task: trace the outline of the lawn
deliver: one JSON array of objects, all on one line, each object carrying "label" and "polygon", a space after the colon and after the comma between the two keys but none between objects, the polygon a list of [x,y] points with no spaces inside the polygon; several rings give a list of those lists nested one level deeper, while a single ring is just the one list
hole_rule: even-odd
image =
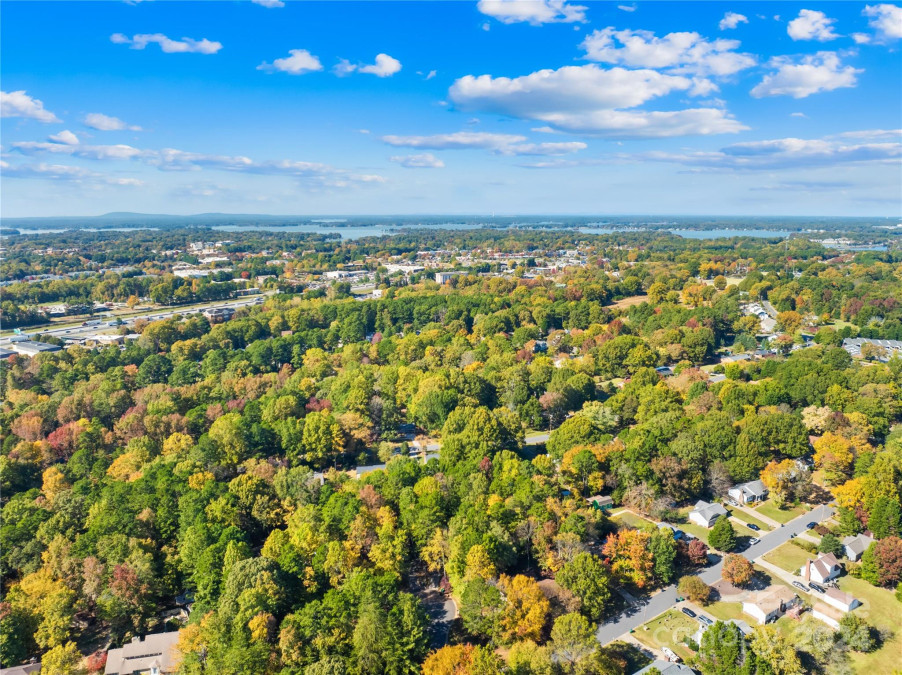
[{"label": "lawn", "polygon": [[772,528],[762,521],[755,518],[744,511],[743,510],[730,507],[726,507],[731,516],[746,523],[751,523],[756,525],[761,528],[762,533],[770,531]]},{"label": "lawn", "polygon": [[748,528],[741,524],[734,522],[730,522],[735,532],[738,537],[743,537],[755,538],[760,537],[762,533],[754,531]]},{"label": "lawn", "polygon": [[794,506],[781,509],[776,506],[772,500],[768,500],[753,509],[764,515],[780,523],[786,523],[804,513],[809,509],[803,506]]},{"label": "lawn", "polygon": [[623,511],[614,516],[610,519],[619,525],[636,529],[640,529],[652,522],[637,515],[630,511]]},{"label": "lawn", "polygon": [[838,581],[840,589],[853,595],[862,602],[862,606],[853,611],[874,627],[892,632],[892,637],[887,640],[878,651],[867,654],[851,653],[852,670],[857,673],[868,673],[872,675],[882,675],[897,672],[899,665],[899,656],[902,652],[902,624],[900,624],[900,605],[890,590],[875,587],[863,580],[844,575]]},{"label": "lawn", "polygon": [[732,619],[739,619],[747,621],[755,621],[750,617],[743,614],[741,602],[726,602],[718,601],[703,608],[703,611],[710,614],[717,619],[724,621]]},{"label": "lawn", "polygon": [[707,543],[710,530],[708,529],[693,523],[686,522],[686,523],[677,524],[677,527],[687,533]]},{"label": "lawn", "polygon": [[663,647],[669,647],[685,661],[694,654],[682,643],[685,639],[692,636],[699,629],[699,623],[695,620],[688,617],[677,610],[672,609],[634,630],[631,635],[647,646],[659,650]]},{"label": "lawn", "polygon": [[793,574],[797,574],[802,565],[808,560],[812,560],[816,558],[790,541],[783,544],[764,556],[764,560]]}]

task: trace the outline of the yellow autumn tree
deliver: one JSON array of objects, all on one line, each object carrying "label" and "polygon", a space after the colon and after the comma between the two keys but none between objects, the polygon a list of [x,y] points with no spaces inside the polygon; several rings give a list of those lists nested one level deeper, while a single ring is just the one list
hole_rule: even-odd
[{"label": "yellow autumn tree", "polygon": [[518,574],[512,578],[506,575],[501,575],[497,586],[505,596],[505,602],[500,619],[502,639],[508,642],[527,639],[540,640],[550,609],[550,604],[535,579]]},{"label": "yellow autumn tree", "polygon": [[62,471],[56,466],[51,466],[42,473],[42,493],[49,502],[53,503],[58,495],[71,488]]},{"label": "yellow autumn tree", "polygon": [[496,568],[484,546],[480,544],[476,544],[469,549],[466,558],[465,579],[468,580],[478,577],[487,580],[494,578],[496,574]]},{"label": "yellow autumn tree", "polygon": [[423,675],[469,675],[475,649],[474,645],[463,644],[461,645],[448,645],[430,654],[423,663],[422,670]]},{"label": "yellow autumn tree", "polygon": [[826,432],[822,437],[814,442],[814,461],[817,468],[823,470],[825,481],[830,485],[837,485],[844,482],[849,473],[854,460],[853,445],[848,439],[832,432]]}]

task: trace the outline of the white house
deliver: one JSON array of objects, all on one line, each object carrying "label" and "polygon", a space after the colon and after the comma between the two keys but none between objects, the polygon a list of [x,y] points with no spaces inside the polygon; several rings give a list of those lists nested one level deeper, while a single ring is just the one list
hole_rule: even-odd
[{"label": "white house", "polygon": [[699,500],[693,509],[689,512],[688,517],[690,521],[701,526],[708,528],[712,527],[717,518],[728,515],[726,510],[720,503],[709,503],[702,500]]},{"label": "white house", "polygon": [[758,502],[763,501],[767,498],[768,490],[761,480],[756,480],[735,486],[728,491],[728,495],[738,503],[743,504]]},{"label": "white house", "polygon": [[763,625],[780,617],[798,602],[798,596],[786,586],[772,586],[767,589],[756,594],[752,594],[747,600],[742,602],[742,611],[755,619],[758,623]]},{"label": "white house", "polygon": [[845,537],[842,541],[845,550],[845,554],[848,559],[856,562],[875,540],[871,537],[864,534],[857,534],[859,535]]},{"label": "white house", "polygon": [[827,589],[821,599],[826,603],[844,612],[847,612],[861,605],[860,601],[850,594],[832,587]]},{"label": "white house", "polygon": [[842,570],[842,568],[839,562],[832,553],[828,553],[813,561],[809,560],[800,569],[799,575],[805,580],[809,582],[825,583],[833,579],[839,575]]}]

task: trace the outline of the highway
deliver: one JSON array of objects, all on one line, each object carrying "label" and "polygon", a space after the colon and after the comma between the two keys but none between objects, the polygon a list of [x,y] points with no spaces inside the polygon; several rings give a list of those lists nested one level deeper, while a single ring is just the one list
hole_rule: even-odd
[{"label": "highway", "polygon": [[[199,305],[178,306],[166,309],[152,310],[125,316],[112,314],[108,316],[91,319],[101,321],[99,325],[84,326],[79,324],[67,324],[59,326],[29,327],[21,329],[23,334],[32,335],[36,334],[53,336],[63,339],[68,338],[81,339],[110,334],[117,332],[118,327],[108,325],[110,321],[120,318],[128,325],[139,319],[150,321],[156,321],[179,315],[187,316],[201,312],[207,309],[228,307],[235,309],[254,305],[259,303],[273,292]],[[0,338],[0,346],[5,346],[11,343],[11,339],[17,336],[10,334]]]},{"label": "highway", "polygon": [[[614,641],[676,605],[678,595],[676,585],[674,584],[626,609],[618,615],[600,624],[595,636],[601,645],[606,645]],[[762,536],[759,542],[741,553],[749,559],[753,560],[764,555],[787,541],[794,535],[807,531],[809,522],[821,522],[829,518],[834,511],[828,506],[820,506],[789,522],[784,527],[776,529]],[[706,568],[698,574],[706,584],[711,585],[721,579],[722,559],[714,565]]]}]

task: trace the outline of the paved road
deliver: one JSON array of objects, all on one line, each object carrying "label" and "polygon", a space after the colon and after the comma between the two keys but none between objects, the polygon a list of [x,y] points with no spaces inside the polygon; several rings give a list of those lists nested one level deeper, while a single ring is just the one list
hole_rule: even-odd
[{"label": "paved road", "polygon": [[[675,585],[670,585],[655,595],[642,599],[640,603],[626,609],[619,615],[599,625],[596,636],[601,645],[606,645],[676,605],[678,594]],[[793,534],[797,535],[808,530],[807,522],[821,522],[832,516],[833,510],[826,506],[819,506],[789,522],[784,526],[762,536],[759,542],[741,553],[752,560],[769,552],[790,539]],[[722,560],[718,563],[703,570],[699,575],[704,582],[710,585],[721,579]]]}]

